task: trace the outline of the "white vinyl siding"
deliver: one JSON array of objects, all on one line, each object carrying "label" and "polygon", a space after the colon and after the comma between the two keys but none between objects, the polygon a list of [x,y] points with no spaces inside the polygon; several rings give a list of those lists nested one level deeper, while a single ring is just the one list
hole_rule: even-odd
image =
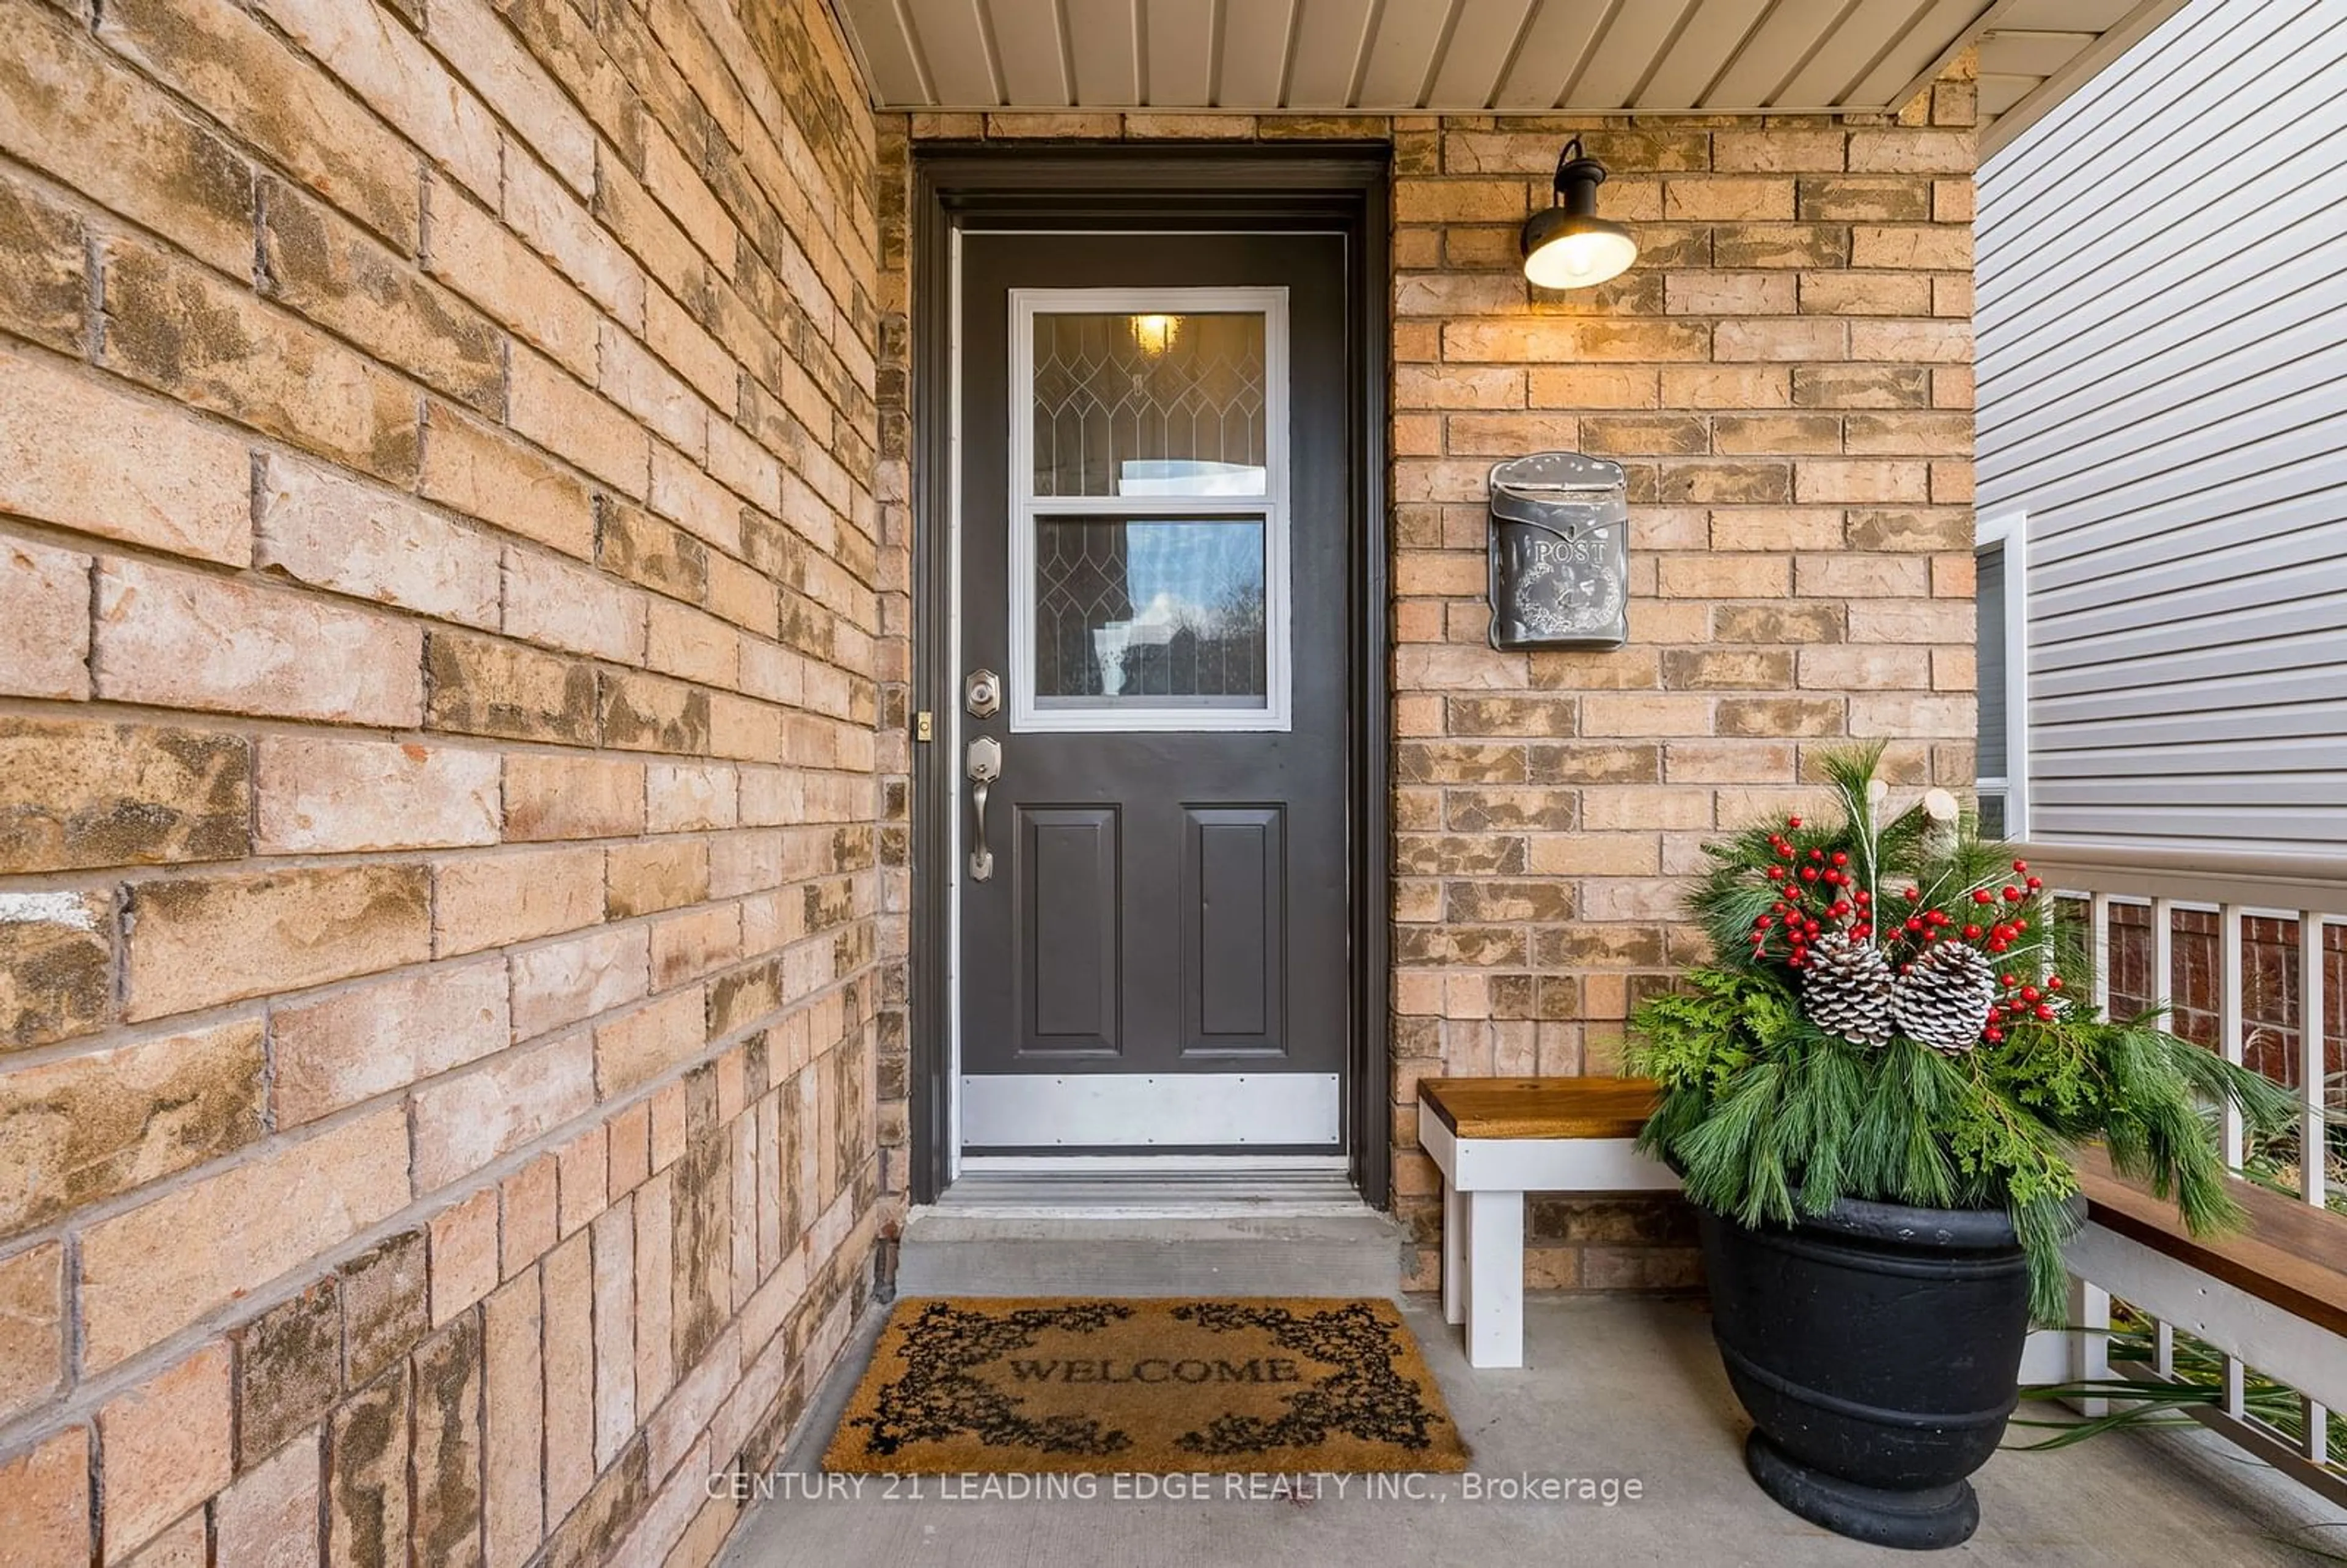
[{"label": "white vinyl siding", "polygon": [[2026,511],[2027,776],[2029,830],[2041,838],[2273,850],[2347,848],[2347,6],[2332,0],[2195,0],[1996,158],[1981,173],[1978,237],[1978,507],[1983,518]]}]

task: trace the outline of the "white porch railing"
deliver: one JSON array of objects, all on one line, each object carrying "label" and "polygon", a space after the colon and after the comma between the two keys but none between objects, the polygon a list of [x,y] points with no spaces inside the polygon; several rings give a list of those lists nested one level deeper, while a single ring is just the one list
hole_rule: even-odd
[{"label": "white porch railing", "polygon": [[[2096,1003],[2121,1014],[2155,1004],[2171,1008],[2168,1026],[2295,1087],[2301,1102],[2297,1191],[2306,1204],[2340,1207],[2342,1194],[2327,1167],[2347,1088],[2330,1051],[2338,1036],[2326,1026],[2326,958],[2340,958],[2339,938],[2347,935],[2347,857],[2251,856],[2040,844],[2023,848],[2034,870],[2058,897],[2085,905]],[[2347,1483],[2334,1466],[2324,1405],[2301,1394],[2302,1434],[2295,1437],[2247,1409],[2244,1362],[2229,1352],[2221,1355],[2223,1401],[2188,1409],[2207,1425],[2336,1499],[2347,1502]],[[2070,1379],[2178,1382],[2173,1327],[2157,1320],[2149,1360],[2112,1362],[2107,1338],[2091,1332],[2073,1337]],[[2347,1360],[2347,1350],[2332,1345],[2316,1356],[2321,1368],[2260,1367],[2258,1370],[2282,1381],[2327,1382]],[[2074,1282],[2074,1320],[2087,1327],[2108,1324],[2109,1294],[2095,1281]],[[2221,1133],[2227,1163],[2239,1171],[2250,1155],[2239,1113],[2228,1107]]]}]

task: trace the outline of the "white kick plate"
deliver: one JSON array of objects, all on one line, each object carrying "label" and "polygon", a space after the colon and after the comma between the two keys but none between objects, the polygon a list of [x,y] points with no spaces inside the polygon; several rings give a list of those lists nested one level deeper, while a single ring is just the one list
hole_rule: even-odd
[{"label": "white kick plate", "polygon": [[1175,1074],[1020,1074],[966,1075],[961,1079],[960,1123],[964,1148],[1317,1145],[1337,1146],[1342,1138],[1339,1082],[1337,1074],[1264,1072]]}]

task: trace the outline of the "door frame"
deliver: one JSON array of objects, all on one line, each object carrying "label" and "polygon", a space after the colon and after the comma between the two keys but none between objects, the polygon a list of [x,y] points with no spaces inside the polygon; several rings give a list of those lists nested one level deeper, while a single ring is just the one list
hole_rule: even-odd
[{"label": "door frame", "polygon": [[1036,227],[1308,230],[1346,238],[1348,421],[1355,456],[1348,600],[1348,1045],[1344,1111],[1348,1173],[1368,1204],[1388,1207],[1390,1184],[1390,729],[1388,480],[1390,145],[1380,142],[1187,145],[1043,144],[1015,149],[963,143],[926,144],[914,149],[910,248],[911,427],[914,614],[910,707],[938,715],[938,739],[912,746],[907,1091],[912,1202],[931,1203],[946,1185],[952,1150],[952,954],[958,725],[960,671],[954,668],[955,590],[954,240],[960,228]]}]

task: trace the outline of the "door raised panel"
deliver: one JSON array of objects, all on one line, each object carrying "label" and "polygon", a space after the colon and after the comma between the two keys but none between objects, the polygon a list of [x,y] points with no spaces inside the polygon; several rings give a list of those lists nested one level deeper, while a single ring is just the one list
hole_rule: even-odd
[{"label": "door raised panel", "polygon": [[1041,1052],[1114,1053],[1119,1050],[1121,815],[1115,806],[1020,806],[1018,811],[1017,896],[1023,927],[1022,1050]]},{"label": "door raised panel", "polygon": [[1286,812],[1280,805],[1213,806],[1184,806],[1181,927],[1183,932],[1182,1000],[1184,1055],[1278,1053],[1285,1050],[1286,909]]}]

